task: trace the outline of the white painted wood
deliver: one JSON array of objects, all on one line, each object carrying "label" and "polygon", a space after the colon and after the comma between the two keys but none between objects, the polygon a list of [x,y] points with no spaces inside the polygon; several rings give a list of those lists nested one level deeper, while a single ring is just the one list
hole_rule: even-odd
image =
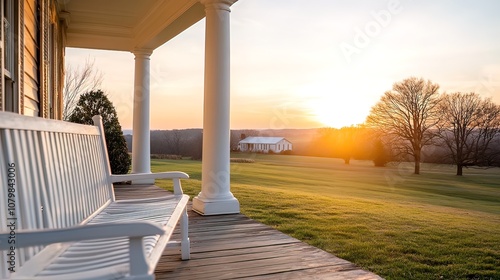
[{"label": "white painted wood", "polygon": [[33,117],[16,114],[8,112],[1,112],[0,123],[0,127],[6,129],[18,129],[38,131],[46,131],[50,132],[83,134],[94,135],[100,135],[97,127],[66,122],[62,122],[57,120],[38,118],[36,122],[32,121],[28,121]]},{"label": "white painted wood", "polygon": [[[98,129],[100,133],[102,136],[102,141],[99,141],[99,147],[96,147],[98,151],[102,154],[107,155],[108,153],[104,135],[104,129],[101,116],[94,116],[93,119],[94,124]],[[110,164],[108,160],[106,160],[101,168],[103,167],[104,168],[103,173],[108,175],[108,177],[106,181],[109,181],[109,177],[111,176],[111,169]],[[109,197],[110,197],[112,201],[115,201],[114,191],[113,188],[108,188],[109,193]]]},{"label": "white painted wood", "polygon": [[[178,244],[181,248],[181,259],[189,259],[189,239],[187,233],[187,216],[186,207],[189,197],[182,194],[180,179],[190,178],[184,172],[164,172],[156,174],[111,175],[101,120],[96,118],[96,126],[92,127],[58,121],[52,121],[0,112],[0,181],[8,177],[7,165],[12,162],[16,164],[16,249],[16,273],[8,274],[5,251],[0,254],[0,277],[8,279],[154,279],[154,269],[178,222],[181,221],[182,239]],[[173,179],[175,194],[164,197],[115,201],[112,183],[116,182],[158,178]],[[0,223],[0,250],[10,249],[8,229],[6,223]],[[0,199],[6,201],[9,192],[4,187],[0,192]],[[8,211],[0,208],[0,218],[7,221]]]},{"label": "white painted wood", "polygon": [[204,97],[203,124],[203,150],[202,173],[202,190],[193,200],[193,210],[205,215],[210,215],[239,213],[240,209],[239,202],[230,191],[230,39],[230,6],[237,0],[199,0],[204,5],[206,14]]},{"label": "white painted wood", "polygon": [[174,194],[178,195],[182,195],[183,193],[181,186],[181,183],[179,178],[173,178],[174,190]]},{"label": "white painted wood", "polygon": [[171,1],[157,0],[150,1],[120,1],[119,11],[115,3],[107,1],[67,1],[64,6],[69,23],[67,31],[67,47],[102,49],[125,51],[131,51],[137,48],[146,48],[155,49],[176,36],[190,26],[201,20],[204,16],[204,12],[197,0]]},{"label": "white painted wood", "polygon": [[174,171],[170,172],[147,173],[140,174],[142,173],[131,174],[117,175],[111,175],[110,177],[110,181],[114,183],[117,182],[124,182],[133,180],[154,179],[174,179],[174,182],[176,181],[175,179],[188,179],[189,177],[186,173],[182,172]]},{"label": "white painted wood", "polygon": [[[138,50],[134,52],[135,58],[134,100],[133,113],[133,134],[134,139],[132,145],[132,173],[151,173],[150,164],[150,56],[153,50]],[[154,180],[150,179],[135,179],[131,184],[154,184]]]},{"label": "white painted wood", "polygon": [[140,237],[136,237],[130,238],[129,255],[131,259],[130,264],[131,264],[130,271],[130,275],[133,276],[147,275],[149,269],[145,255],[143,244],[143,240],[142,236]]},{"label": "white painted wood", "polygon": [[182,260],[186,260],[190,259],[190,241],[188,235],[188,229],[189,225],[188,218],[187,209],[184,209],[182,214],[181,223],[181,236],[182,240],[180,246],[181,244],[181,256]]},{"label": "white painted wood", "polygon": [[[163,234],[165,232],[161,227],[149,222],[132,222],[130,223],[119,223],[97,224],[81,225],[68,228],[58,229],[34,230],[30,230],[20,231],[16,233],[16,245],[23,247],[27,247],[37,245],[46,245],[56,243],[62,243],[67,242],[109,238],[126,236],[130,238],[142,237],[150,235]],[[5,234],[0,234],[0,249],[3,250],[7,249],[11,245],[6,242]]]},{"label": "white painted wood", "polygon": [[[160,236],[157,242],[158,245],[154,248],[156,250],[151,250],[150,255],[150,273],[154,273],[154,268],[157,264],[164,250],[158,250],[158,248],[165,248],[172,234],[177,222],[183,213],[187,209],[181,205],[188,202],[189,198],[186,194],[181,196],[177,196],[173,199],[180,199],[179,203],[175,204],[175,209],[173,209],[171,218],[169,220],[163,227],[166,231],[165,235]],[[153,199],[150,201],[159,201],[156,203],[164,203],[166,200]],[[183,258],[183,260],[189,259],[191,257],[187,254],[187,258]],[[186,253],[185,251],[181,251],[181,256]],[[125,201],[122,203],[129,203],[132,201]],[[180,246],[184,245],[186,246],[190,244],[179,244]],[[171,198],[167,200],[173,200]],[[137,211],[141,211],[139,208]]]}]

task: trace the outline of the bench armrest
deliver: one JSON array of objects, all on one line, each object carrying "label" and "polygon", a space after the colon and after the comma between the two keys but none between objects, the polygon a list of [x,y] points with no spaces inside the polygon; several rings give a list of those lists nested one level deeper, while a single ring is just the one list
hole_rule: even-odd
[{"label": "bench armrest", "polygon": [[[90,225],[81,225],[68,228],[56,229],[16,231],[15,236],[15,248],[47,245],[57,243],[80,241],[86,240],[110,238],[118,237],[141,238],[146,236],[162,234],[166,231],[160,227],[150,222],[131,222],[127,223],[114,223]],[[8,250],[12,245],[8,243],[10,233],[2,233],[0,236],[0,250]]]},{"label": "bench armrest", "polygon": [[111,183],[115,183],[120,182],[136,180],[153,179],[172,179],[174,184],[174,194],[178,195],[183,193],[180,182],[180,179],[188,179],[189,175],[183,172],[177,171],[173,171],[169,172],[147,173],[123,174],[125,175],[110,175],[110,179]]},{"label": "bench armrest", "polygon": [[173,171],[169,172],[147,173],[124,174],[122,175],[111,175],[110,178],[112,183],[128,181],[134,180],[153,179],[188,179],[189,175],[183,172],[176,171]]},{"label": "bench armrest", "polygon": [[46,245],[57,243],[79,241],[120,237],[129,237],[129,254],[130,274],[133,276],[141,276],[149,274],[154,270],[150,265],[146,257],[143,247],[143,237],[147,236],[164,234],[166,232],[161,227],[149,222],[131,222],[129,223],[97,224],[95,225],[83,225],[62,229],[56,229],[32,231],[20,231],[15,233],[15,244],[8,244],[10,233],[6,233],[0,234],[0,250],[10,250],[12,245],[15,248]]}]

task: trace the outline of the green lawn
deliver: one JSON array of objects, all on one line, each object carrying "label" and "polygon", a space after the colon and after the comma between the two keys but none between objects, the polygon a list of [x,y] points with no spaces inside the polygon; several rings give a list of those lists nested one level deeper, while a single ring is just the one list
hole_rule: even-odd
[{"label": "green lawn", "polygon": [[[464,170],[465,177],[457,177],[453,166],[423,164],[422,175],[412,175],[412,164],[381,168],[373,167],[372,162],[354,161],[348,166],[338,159],[292,156],[235,154],[234,157],[248,157],[254,159],[255,163],[231,163],[231,191],[240,201],[242,213],[283,232],[352,262],[387,279],[500,279],[500,169],[479,170],[475,169]],[[189,173],[192,179],[183,181],[183,189],[192,197],[199,193],[201,186],[201,162],[186,160],[152,160],[153,171],[181,170]],[[158,185],[171,189],[169,181],[158,181]]]}]

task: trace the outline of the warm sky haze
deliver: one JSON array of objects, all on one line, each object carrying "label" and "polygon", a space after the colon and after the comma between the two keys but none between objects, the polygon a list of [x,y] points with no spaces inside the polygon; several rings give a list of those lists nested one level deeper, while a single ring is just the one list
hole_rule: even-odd
[{"label": "warm sky haze", "polygon": [[[442,92],[474,91],[500,104],[500,0],[394,0],[354,0],[350,1],[314,0],[240,0],[232,6],[231,21],[231,129],[250,128],[287,128],[340,127],[364,122],[370,109],[393,84],[411,76],[423,77],[439,84]],[[203,105],[204,32],[205,22],[203,20],[154,51],[151,60],[151,129],[201,128]],[[124,129],[132,128],[132,111],[134,68],[134,58],[131,53],[74,49],[67,49],[67,63],[76,66],[90,57],[104,75],[103,89],[117,108],[119,119]]]}]

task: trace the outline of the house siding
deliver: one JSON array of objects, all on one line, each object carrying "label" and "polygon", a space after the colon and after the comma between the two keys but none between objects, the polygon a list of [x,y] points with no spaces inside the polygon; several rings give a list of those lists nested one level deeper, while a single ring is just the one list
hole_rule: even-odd
[{"label": "house siding", "polygon": [[273,151],[277,153],[284,152],[282,151],[292,150],[292,146],[291,142],[290,142],[285,139],[284,139],[280,141],[276,144],[276,148]]},{"label": "house siding", "polygon": [[39,50],[39,42],[40,16],[38,12],[38,0],[24,0],[24,52],[23,56],[24,60],[24,115],[40,116],[40,97],[39,68],[40,63]]},{"label": "house siding", "polygon": [[[17,49],[16,54],[17,58],[16,93],[18,108],[17,112],[21,114],[49,118],[62,119],[62,95],[64,68],[64,34],[65,30],[57,14],[56,4],[54,0],[23,0],[14,2],[18,10],[18,18]],[[5,101],[4,70],[2,65],[2,72],[0,102],[0,110],[6,110]]]}]

